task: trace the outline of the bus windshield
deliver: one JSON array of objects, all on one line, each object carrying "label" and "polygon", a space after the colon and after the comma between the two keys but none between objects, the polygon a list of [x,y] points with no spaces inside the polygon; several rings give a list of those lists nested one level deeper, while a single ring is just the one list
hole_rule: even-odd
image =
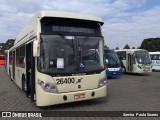
[{"label": "bus windshield", "polygon": [[148,52],[146,51],[135,51],[135,53],[136,59],[139,64],[151,64],[151,59]]},{"label": "bus windshield", "polygon": [[104,51],[104,55],[105,59],[109,62],[107,64],[109,68],[121,67],[120,61],[117,55],[114,51],[110,50],[106,50]]},{"label": "bus windshield", "polygon": [[44,73],[49,74],[53,73],[57,75],[68,74],[85,73],[104,69],[103,57],[99,57],[104,55],[103,54],[103,47],[102,49],[103,43],[103,38],[101,37],[97,37],[77,36],[65,36],[63,37],[59,35],[41,35],[40,53],[40,57],[38,59],[38,67],[39,71]]}]

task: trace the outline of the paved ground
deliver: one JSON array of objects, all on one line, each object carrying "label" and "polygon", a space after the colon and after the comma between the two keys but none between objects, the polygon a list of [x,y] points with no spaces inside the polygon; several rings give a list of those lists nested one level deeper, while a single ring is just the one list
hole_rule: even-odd
[{"label": "paved ground", "polygon": [[[35,106],[35,104],[31,102],[30,101],[16,84],[10,80],[9,76],[5,73],[4,66],[0,66],[0,111],[42,111],[40,110],[47,111],[100,111],[160,111],[160,72],[154,72],[147,75],[136,75],[126,74],[120,77],[121,78],[116,78],[108,79],[107,81],[108,89],[108,93],[107,97],[94,100],[77,102],[73,103],[59,105],[40,108]],[[146,118],[147,117],[142,118],[124,117],[119,118],[113,117],[115,118],[107,118],[112,120],[116,119],[126,119],[124,120],[133,119],[142,119],[146,120],[146,119],[150,120],[151,118]],[[83,119],[81,118],[77,117],[78,118],[70,118],[72,117],[66,118],[62,117],[60,118],[56,117],[55,119],[79,119],[77,120]],[[93,119],[92,117],[85,118],[83,117],[84,120]],[[48,119],[53,119],[51,118],[45,118]],[[152,118],[153,119],[159,119],[157,118]],[[96,117],[95,119],[100,119]],[[105,118],[100,118],[102,119],[107,119]]]}]

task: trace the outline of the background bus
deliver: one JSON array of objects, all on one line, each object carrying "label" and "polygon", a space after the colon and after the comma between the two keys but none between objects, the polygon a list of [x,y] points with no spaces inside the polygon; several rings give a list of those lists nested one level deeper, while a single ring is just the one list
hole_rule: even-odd
[{"label": "background bus", "polygon": [[5,58],[4,54],[0,54],[0,65],[4,65],[5,63]]},{"label": "background bus", "polygon": [[123,63],[125,72],[130,73],[145,73],[153,71],[152,70],[151,68],[152,64],[151,66],[151,61],[148,51],[141,49],[124,49],[120,50],[114,50],[116,51],[118,56]]},{"label": "background bus", "polygon": [[160,52],[149,52],[152,62],[152,70],[155,71],[160,71]]},{"label": "background bus", "polygon": [[106,74],[108,78],[114,76],[120,76],[122,74],[122,70],[120,61],[116,53],[116,52],[113,51],[115,50],[104,49],[104,55],[107,67],[106,72]]},{"label": "background bus", "polygon": [[[37,13],[24,28],[16,38],[15,42],[13,47],[9,49],[9,73],[14,82],[21,88],[32,101],[35,101],[37,106],[46,106],[58,104],[98,98],[106,96],[107,92],[106,79],[103,52],[104,40],[101,31],[101,25],[103,25],[103,22],[101,18],[94,16],[79,14],[75,13],[63,12],[42,11]],[[94,57],[97,59],[93,59],[93,53],[95,53]]]}]

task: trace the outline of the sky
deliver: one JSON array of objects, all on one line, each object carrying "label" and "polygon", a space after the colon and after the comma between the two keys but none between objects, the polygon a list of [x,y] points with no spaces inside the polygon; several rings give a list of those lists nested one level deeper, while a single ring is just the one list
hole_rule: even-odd
[{"label": "sky", "polygon": [[71,12],[80,13],[98,16],[102,18],[104,22],[102,29],[105,43],[109,48],[113,49],[117,47],[122,48],[127,44],[131,47],[139,47],[144,39],[149,38],[153,38],[160,37],[160,0],[0,0],[0,43],[5,42],[9,39],[15,39],[18,34],[25,25],[33,16],[37,12],[42,10],[57,11],[64,11]]}]

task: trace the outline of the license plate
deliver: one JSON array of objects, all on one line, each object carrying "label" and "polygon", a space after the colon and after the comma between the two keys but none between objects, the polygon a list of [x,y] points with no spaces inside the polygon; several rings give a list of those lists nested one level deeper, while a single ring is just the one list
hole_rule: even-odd
[{"label": "license plate", "polygon": [[144,71],[150,71],[150,69],[144,69]]},{"label": "license plate", "polygon": [[113,75],[116,75],[116,73],[113,73]]},{"label": "license plate", "polygon": [[74,97],[74,99],[80,99],[85,98],[85,93],[78,93],[80,94],[75,94]]}]

